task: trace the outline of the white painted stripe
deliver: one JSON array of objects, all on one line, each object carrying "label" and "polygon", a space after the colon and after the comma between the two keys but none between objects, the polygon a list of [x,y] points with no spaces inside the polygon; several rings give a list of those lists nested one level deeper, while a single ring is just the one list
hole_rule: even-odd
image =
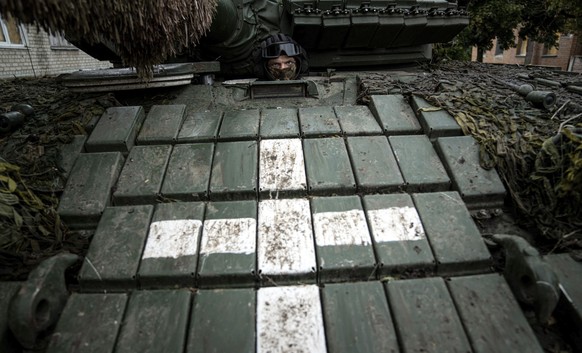
[{"label": "white painted stripe", "polygon": [[192,255],[196,255],[198,246],[199,235],[202,227],[202,222],[198,220],[185,219],[187,220],[169,220],[154,222],[150,225],[150,229],[145,248],[141,259],[154,258],[175,258]]},{"label": "white painted stripe", "polygon": [[317,246],[352,245],[361,245],[366,246],[371,244],[371,241],[364,213],[362,210],[355,209],[353,210],[338,212],[330,212],[314,213],[313,217],[315,238]]},{"label": "white painted stripe", "polygon": [[257,299],[257,352],[261,353],[266,352],[274,353],[281,352],[299,352],[322,353],[326,352],[326,346],[321,305],[318,286],[313,285],[308,286],[297,286],[262,288],[258,290]]},{"label": "white painted stripe", "polygon": [[255,252],[256,244],[256,220],[252,218],[241,218],[239,219],[213,219],[205,221],[202,235],[201,248],[201,254],[231,253],[236,254],[251,254]]},{"label": "white painted stripe", "polygon": [[264,275],[306,273],[312,271],[316,266],[309,202],[304,199],[284,199],[280,200],[267,200],[259,202],[259,212],[258,247],[257,251],[258,261],[258,267]]},{"label": "white painted stripe", "polygon": [[261,191],[301,190],[306,190],[306,177],[304,160],[301,141],[300,139],[277,139],[273,140],[262,140],[260,143],[260,175],[259,184]]},{"label": "white painted stripe", "polygon": [[373,210],[368,211],[372,232],[376,242],[409,241],[420,240],[426,238],[424,230],[418,214],[414,207],[392,207],[392,208]]}]

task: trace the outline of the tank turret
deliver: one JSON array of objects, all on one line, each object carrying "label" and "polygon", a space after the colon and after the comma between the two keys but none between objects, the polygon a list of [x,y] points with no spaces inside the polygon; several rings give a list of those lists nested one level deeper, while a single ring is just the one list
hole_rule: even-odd
[{"label": "tank turret", "polygon": [[307,51],[310,69],[357,67],[421,61],[431,58],[431,43],[449,41],[469,23],[468,12],[459,8],[456,1],[436,0],[200,0],[138,1],[132,4],[121,2],[114,6],[106,2],[85,3],[73,0],[67,8],[50,8],[55,5],[45,0],[8,0],[6,10],[25,22],[35,22],[53,31],[63,31],[71,42],[96,58],[136,67],[151,74],[151,65],[179,61],[220,61],[222,73],[228,76],[246,76],[256,74],[257,57],[256,50],[265,39],[274,34],[282,34],[290,36]]},{"label": "tank turret", "polygon": [[431,58],[430,44],[449,41],[469,23],[468,12],[458,8],[456,2],[440,0],[427,1],[421,0],[388,1],[384,0],[282,0],[274,1],[262,0],[251,2],[240,0],[219,0],[216,13],[207,36],[203,38],[197,49],[203,58],[208,60],[219,58],[224,72],[228,74],[243,75],[251,73],[253,52],[267,36],[277,33],[287,34],[308,51],[310,68],[338,68],[401,63],[426,60]]}]

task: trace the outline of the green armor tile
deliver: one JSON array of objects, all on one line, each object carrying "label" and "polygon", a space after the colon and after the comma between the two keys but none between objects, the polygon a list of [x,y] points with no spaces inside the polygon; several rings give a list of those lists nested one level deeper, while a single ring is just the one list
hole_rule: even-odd
[{"label": "green armor tile", "polygon": [[340,194],[354,193],[356,185],[344,140],[341,138],[322,138],[320,139],[304,139],[304,151],[307,173],[308,189],[310,194],[326,194],[333,192]]},{"label": "green armor tile", "polygon": [[142,288],[156,288],[169,287],[177,285],[185,285],[194,286],[198,256],[198,245],[202,227],[202,222],[204,215],[204,204],[199,202],[180,202],[174,203],[157,204],[153,218],[149,228],[149,233],[141,259],[138,275],[139,283]]},{"label": "green armor tile", "polygon": [[[322,26],[319,42],[317,48],[320,49],[337,49],[341,48],[348,33],[351,23],[350,14],[339,11],[336,13],[330,12],[328,13],[324,13],[322,17],[323,27]],[[318,4],[319,8],[323,10],[322,5],[327,2],[331,5],[331,1],[320,1]]]},{"label": "green armor tile", "polygon": [[238,141],[236,142],[225,142],[217,143],[214,157],[210,183],[210,198],[214,200],[221,199],[227,199],[235,197],[240,198],[249,198],[256,197],[257,191],[258,167],[257,169],[258,157],[258,143],[255,141]]},{"label": "green armor tile", "polygon": [[82,290],[104,290],[108,291],[131,289],[137,286],[136,275],[154,207],[150,205],[137,206],[108,207],[103,214],[92,240],[78,277]]},{"label": "green armor tile", "polygon": [[454,305],[443,279],[435,276],[435,278],[429,278],[391,281],[386,284],[390,306],[403,353],[422,352],[432,353],[449,352],[471,352],[472,349]]},{"label": "green armor tile", "polygon": [[370,11],[368,12],[352,12],[351,17],[351,25],[347,37],[346,36],[344,47],[347,48],[369,48],[369,44],[378,27],[379,24],[377,11]]},{"label": "green armor tile", "polygon": [[119,177],[116,189],[113,195],[113,200],[116,205],[145,204],[153,204],[159,196],[165,172],[172,148],[170,145],[155,145],[153,146],[137,146],[133,148],[128,157]]},{"label": "green armor tile", "polygon": [[437,149],[446,168],[453,180],[453,188],[458,191],[465,202],[470,209],[488,208],[499,207],[503,206],[506,192],[505,188],[495,168],[488,170],[481,167],[480,162],[480,147],[478,142],[470,136],[453,137],[439,138],[437,141]]},{"label": "green armor tile", "polygon": [[199,282],[201,287],[215,286],[228,287],[254,284],[256,277],[256,248],[257,226],[257,205],[255,201],[234,201],[208,203],[204,224],[200,248],[200,254],[198,272]]},{"label": "green armor tile", "polygon": [[85,147],[87,152],[113,152],[118,151],[127,154],[134,145],[136,136],[142,124],[145,117],[145,113],[142,107],[138,106],[132,107],[116,107],[108,108],[96,125],[86,143]]},{"label": "green armor tile", "polygon": [[115,353],[150,352],[181,353],[185,350],[187,327],[191,303],[191,291],[187,289],[177,290],[137,291],[133,292],[130,298],[119,337],[116,346]]},{"label": "green armor tile", "polygon": [[391,317],[384,288],[380,282],[358,282],[356,283],[326,284],[322,290],[322,300],[326,330],[328,353],[357,353],[380,352],[399,352],[396,332]]},{"label": "green armor tile", "polygon": [[199,144],[191,144],[175,145],[171,154],[161,191],[163,197],[173,199],[184,201],[190,201],[206,199],[208,196],[208,188],[212,163],[212,159],[214,152],[214,143],[201,143]]},{"label": "green armor tile", "polygon": [[451,278],[447,282],[451,294],[472,346],[475,353],[499,352],[525,352],[540,353],[544,352],[537,341],[536,337],[513,294],[503,277],[498,274],[487,274],[483,275]]},{"label": "green armor tile", "polygon": [[199,290],[195,296],[188,338],[187,353],[221,353],[226,352],[255,353],[256,292],[251,287],[242,289],[214,290]]},{"label": "green armor tile", "polygon": [[299,108],[299,118],[302,136],[309,137],[316,137],[334,135],[340,135],[341,131],[338,120],[332,107],[309,107],[307,108]]},{"label": "green armor tile", "polygon": [[96,153],[80,154],[74,165],[59,204],[58,212],[61,218],[69,227],[76,228],[94,228],[97,224],[105,208],[110,205],[112,190],[118,177],[123,165],[124,159],[121,153],[117,152],[109,153]]},{"label": "green armor tile", "polygon": [[417,134],[421,132],[421,126],[408,103],[402,95],[372,95],[371,98],[370,109],[373,113],[381,127],[387,135],[406,135]]},{"label": "green armor tile", "polygon": [[382,130],[375,119],[369,108],[365,106],[336,106],[334,109],[344,134],[349,136],[358,135],[378,135],[382,134]]},{"label": "green armor tile", "polygon": [[396,47],[407,46],[413,44],[424,44],[423,37],[425,28],[428,22],[427,16],[422,14],[416,15],[412,14],[408,16],[404,16],[404,25],[400,31],[397,37],[391,45],[391,47]]},{"label": "green armor tile", "polygon": [[437,270],[439,274],[466,274],[487,271],[491,265],[491,257],[478,229],[464,203],[456,192],[442,192],[438,193],[413,194],[413,199],[423,224],[437,263]]},{"label": "green armor tile", "polygon": [[127,294],[83,294],[73,293],[69,298],[56,326],[47,349],[47,353],[75,352],[84,353],[113,353],[114,347],[123,318],[127,301]]},{"label": "green armor tile", "polygon": [[347,144],[348,150],[351,157],[354,172],[359,191],[366,192],[390,192],[404,190],[404,181],[388,140],[385,136],[371,136],[369,137],[347,137]]},{"label": "green armor tile", "polygon": [[357,279],[366,280],[375,274],[375,265],[376,261],[364,212],[359,197],[355,196],[346,196],[342,197],[319,197],[311,200],[313,225],[316,244],[316,250],[319,266],[319,275],[320,281],[343,281]]},{"label": "green armor tile", "polygon": [[425,192],[450,190],[451,186],[451,182],[444,167],[426,135],[411,135],[407,136],[392,136],[388,138],[403,176],[406,186],[407,191]]},{"label": "green armor tile", "polygon": [[381,276],[388,275],[392,273],[415,269],[432,270],[435,263],[423,225],[409,195],[405,194],[390,194],[388,195],[374,195],[364,196],[363,202],[369,222],[378,261]]},{"label": "green armor tile", "polygon": [[201,112],[195,111],[189,111],[186,113],[186,117],[178,135],[177,141],[180,143],[207,142],[216,140],[218,133],[218,131],[223,114],[222,112],[213,110],[214,111],[205,111]]},{"label": "green armor tile", "polygon": [[240,140],[257,139],[259,130],[260,116],[260,111],[257,109],[226,111],[223,118],[218,137],[219,140]]},{"label": "green armor tile", "polygon": [[173,144],[176,140],[184,119],[186,106],[181,104],[182,105],[156,105],[152,106],[144,122],[137,139],[137,144]]},{"label": "green armor tile", "polygon": [[84,150],[84,146],[88,136],[82,135],[75,135],[70,143],[63,145],[60,151],[58,165],[63,172],[65,177],[68,177],[73,167],[75,162],[78,157]]},{"label": "green armor tile", "polygon": [[457,136],[462,135],[462,130],[453,117],[445,110],[434,107],[421,97],[413,96],[412,99],[412,105],[417,115],[425,133],[430,139],[447,136]]},{"label": "green armor tile", "polygon": [[300,137],[300,133],[297,108],[283,108],[281,109],[263,109],[261,112],[260,135],[263,139]]}]

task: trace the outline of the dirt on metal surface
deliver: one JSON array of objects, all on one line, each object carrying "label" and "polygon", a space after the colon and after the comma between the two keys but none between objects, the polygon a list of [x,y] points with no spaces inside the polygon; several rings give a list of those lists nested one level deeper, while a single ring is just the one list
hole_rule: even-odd
[{"label": "dirt on metal surface", "polygon": [[[452,62],[426,68],[424,72],[413,75],[392,75],[388,73],[370,73],[359,75],[359,103],[367,103],[373,94],[401,93],[408,97],[417,96],[423,97],[435,107],[448,111],[456,120],[465,134],[473,136],[480,144],[481,165],[487,169],[496,168],[510,194],[507,203],[510,212],[516,216],[519,224],[534,234],[533,241],[537,243],[543,253],[558,251],[573,251],[578,253],[582,247],[582,117],[581,95],[569,90],[569,86],[581,85],[582,75],[540,68]],[[536,90],[552,92],[557,96],[556,103],[549,109],[544,109],[531,103],[514,89],[524,84],[532,84]],[[504,220],[490,220],[493,224]],[[547,80],[554,84],[548,87]]]},{"label": "dirt on metal surface", "polygon": [[[430,67],[410,73],[372,72],[359,74],[359,103],[367,103],[371,94],[401,93],[408,97],[419,94],[435,106],[446,110],[457,120],[465,133],[473,136],[480,142],[483,167],[497,169],[510,193],[504,212],[475,212],[474,218],[485,237],[495,233],[517,234],[526,238],[544,254],[555,252],[568,252],[575,258],[582,259],[582,200],[582,136],[582,117],[581,96],[563,86],[544,86],[535,78],[543,78],[567,84],[582,85],[582,76],[541,69],[512,66],[497,66],[459,62]],[[45,259],[64,250],[82,255],[86,252],[91,234],[71,231],[60,220],[56,211],[66,180],[65,171],[60,168],[60,149],[77,135],[88,135],[87,129],[109,106],[142,105],[147,112],[153,104],[175,104],[184,88],[114,94],[86,94],[72,93],[62,86],[56,78],[29,80],[20,79],[0,81],[0,113],[9,111],[14,104],[30,104],[36,113],[15,130],[0,136],[0,280],[24,280],[32,268]],[[555,92],[558,102],[549,110],[536,108],[506,84],[532,83],[539,89]],[[533,326],[547,352],[572,352],[553,324],[548,326]],[[496,261],[496,270],[502,270],[504,259],[501,249],[490,243],[490,249]],[[409,277],[425,277],[424,273],[412,273]],[[333,101],[341,101],[339,94],[332,94]]]}]

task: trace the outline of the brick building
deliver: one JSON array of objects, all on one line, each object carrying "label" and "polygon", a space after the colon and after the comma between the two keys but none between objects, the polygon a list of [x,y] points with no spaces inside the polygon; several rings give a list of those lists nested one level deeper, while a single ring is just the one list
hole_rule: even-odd
[{"label": "brick building", "polygon": [[15,20],[0,16],[0,79],[19,77],[36,77],[51,76],[83,69],[111,68],[111,63],[96,60],[66,41],[62,36],[49,34],[42,30],[38,30],[35,26],[19,25]]},{"label": "brick building", "polygon": [[[582,72],[582,40],[574,34],[564,34],[559,37],[558,47],[548,47],[543,44],[535,42],[533,44],[533,51],[532,60],[530,64],[534,65],[552,67],[565,71]],[[527,40],[521,40],[516,35],[516,47],[506,50],[502,50],[498,45],[496,39],[492,49],[484,53],[483,62],[488,63],[513,64],[525,65],[527,47]],[[473,47],[472,56],[472,60],[475,61],[477,56],[477,49]]]}]

